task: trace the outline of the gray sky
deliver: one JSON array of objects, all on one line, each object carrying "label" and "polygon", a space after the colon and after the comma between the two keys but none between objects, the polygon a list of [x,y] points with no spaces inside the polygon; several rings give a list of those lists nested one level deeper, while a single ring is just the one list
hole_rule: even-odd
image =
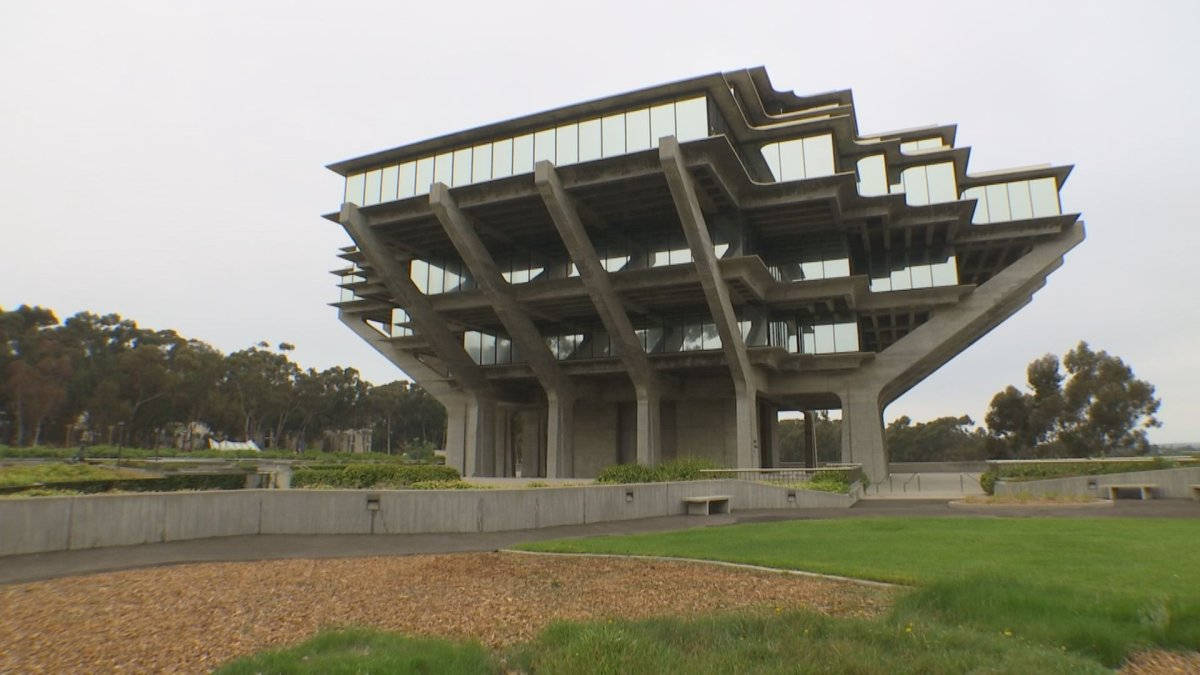
[{"label": "gray sky", "polygon": [[0,22],[0,307],[39,303],[67,316],[81,310],[121,313],[151,328],[171,328],[229,351],[264,340],[294,342],[302,366],[352,365],[379,384],[399,373],[335,320],[335,253],[348,237],[318,215],[338,209],[342,182],[322,167],[329,162],[527,113],[696,75],[763,64],[778,88],[805,94],[851,87],[862,133],[939,123],[959,123],[958,145],[972,145],[971,172],[1048,162],[1077,165],[1061,194],[1066,210],[1082,212],[1089,234],[1031,304],[887,409],[886,419],[968,413],[978,421],[996,390],[1023,382],[1025,364],[1045,352],[1063,353],[1081,339],[1122,357],[1158,388],[1165,427],[1152,433],[1155,442],[1200,440],[1200,321],[1195,282],[1200,228],[1196,215],[1200,46],[1200,2],[1167,2],[759,2],[745,16],[734,2],[488,3],[129,1],[64,2],[4,2]]}]

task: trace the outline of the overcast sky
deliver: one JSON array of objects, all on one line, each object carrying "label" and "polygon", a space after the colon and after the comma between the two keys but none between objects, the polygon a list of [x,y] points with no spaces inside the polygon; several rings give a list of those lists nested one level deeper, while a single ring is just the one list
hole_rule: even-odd
[{"label": "overcast sky", "polygon": [[524,114],[706,73],[764,64],[777,88],[803,94],[851,88],[863,134],[937,123],[958,123],[958,145],[972,145],[970,172],[1041,163],[1070,163],[1076,167],[1061,193],[1065,210],[1082,212],[1089,233],[1029,305],[888,408],[888,421],[904,413],[917,420],[967,413],[980,422],[991,395],[1008,384],[1022,384],[1026,363],[1045,352],[1062,354],[1081,339],[1122,357],[1155,386],[1163,402],[1156,442],[1200,441],[1200,310],[1197,302],[1200,80],[1200,2],[835,2],[622,2],[570,3],[105,1],[62,2],[3,2],[0,20],[0,308],[34,303],[54,308],[62,319],[80,310],[120,313],[149,328],[172,328],[230,352],[263,340],[292,342],[302,366],[352,365],[377,384],[401,374],[336,320],[335,253],[347,235],[318,215],[338,210],[342,187],[326,163]]}]

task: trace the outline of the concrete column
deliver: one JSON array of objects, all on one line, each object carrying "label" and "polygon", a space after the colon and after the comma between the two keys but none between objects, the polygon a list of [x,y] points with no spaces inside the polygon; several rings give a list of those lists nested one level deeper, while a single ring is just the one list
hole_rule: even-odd
[{"label": "concrete column", "polygon": [[540,416],[537,410],[525,409],[518,413],[520,428],[520,464],[522,477],[526,478],[542,476],[540,464]]},{"label": "concrete column", "polygon": [[547,392],[548,403],[547,408],[548,419],[547,426],[547,457],[546,476],[556,478],[565,478],[574,476],[573,436],[574,432],[574,414],[575,396],[564,396],[556,392]]},{"label": "concrete column", "polygon": [[447,414],[447,426],[445,438],[446,465],[460,471],[463,475],[467,475],[466,450],[466,430],[468,403],[463,397],[457,397],[448,403],[444,402]]},{"label": "concrete column", "polygon": [[657,465],[662,459],[661,454],[661,398],[655,390],[643,389],[637,392],[636,407],[637,426],[636,435],[637,463],[649,466]]},{"label": "concrete column", "polygon": [[814,468],[818,466],[819,462],[819,457],[817,443],[816,427],[817,419],[814,411],[803,411],[805,428],[803,451],[803,460],[806,468]]},{"label": "concrete column", "polygon": [[758,419],[757,391],[752,387],[744,386],[735,388],[736,427],[737,439],[736,456],[737,468],[761,468],[761,456]]},{"label": "concrete column", "polygon": [[885,479],[888,473],[888,465],[884,437],[884,429],[878,392],[871,388],[859,386],[851,388],[842,395],[842,461],[861,464],[864,472],[874,482],[880,482]]},{"label": "concrete column", "polygon": [[474,396],[469,399],[467,406],[466,425],[466,464],[469,476],[496,476],[495,438],[497,405],[494,400],[486,397]]}]

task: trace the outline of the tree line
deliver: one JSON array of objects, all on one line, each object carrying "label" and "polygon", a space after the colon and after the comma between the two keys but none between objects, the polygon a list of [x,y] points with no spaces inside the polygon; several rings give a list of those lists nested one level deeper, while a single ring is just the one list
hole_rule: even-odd
[{"label": "tree line", "polygon": [[[1061,358],[1048,353],[1027,365],[1025,392],[1010,384],[991,399],[983,427],[975,428],[970,416],[947,416],[916,424],[907,416],[898,417],[885,427],[885,442],[891,462],[936,461],[975,461],[979,460],[1144,455],[1152,450],[1146,432],[1161,424],[1154,416],[1162,402],[1155,397],[1155,386],[1136,377],[1131,367],[1118,357],[1091,348],[1086,342],[1081,342]],[[816,419],[818,455],[821,461],[840,461],[841,423],[822,412]],[[787,420],[780,422],[780,457],[802,459],[804,426],[803,420]]]},{"label": "tree line", "polygon": [[12,445],[73,444],[83,441],[152,448],[168,446],[201,447],[205,435],[221,440],[252,440],[265,448],[296,450],[321,449],[328,432],[370,429],[372,450],[396,453],[413,444],[441,447],[444,440],[445,409],[417,385],[401,380],[378,386],[364,380],[354,368],[303,369],[288,357],[294,346],[284,342],[273,348],[265,342],[226,354],[200,340],[183,337],[173,330],[150,330],[116,314],[78,313],[60,322],[50,308],[23,305],[9,312],[0,307],[0,441],[7,439]]}]

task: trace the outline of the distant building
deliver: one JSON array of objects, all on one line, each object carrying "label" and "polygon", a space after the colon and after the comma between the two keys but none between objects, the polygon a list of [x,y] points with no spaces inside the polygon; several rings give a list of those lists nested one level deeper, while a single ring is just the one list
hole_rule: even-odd
[{"label": "distant building", "polygon": [[736,468],[777,465],[775,441],[778,412],[842,409],[842,457],[878,479],[888,471],[881,415],[883,408],[1023,306],[1085,233],[1077,214],[1062,214],[1058,192],[1071,167],[1041,166],[967,175],[968,148],[954,148],[955,126],[938,126],[877,134],[860,134],[849,90],[804,96],[774,90],[763,68],[754,68],[662,85],[489,125],[333,164],[346,183],[343,209],[326,217],[344,227],[356,245],[342,250],[340,319],[448,408],[447,463],[471,475],[522,476],[592,476],[608,464],[697,456]]}]

